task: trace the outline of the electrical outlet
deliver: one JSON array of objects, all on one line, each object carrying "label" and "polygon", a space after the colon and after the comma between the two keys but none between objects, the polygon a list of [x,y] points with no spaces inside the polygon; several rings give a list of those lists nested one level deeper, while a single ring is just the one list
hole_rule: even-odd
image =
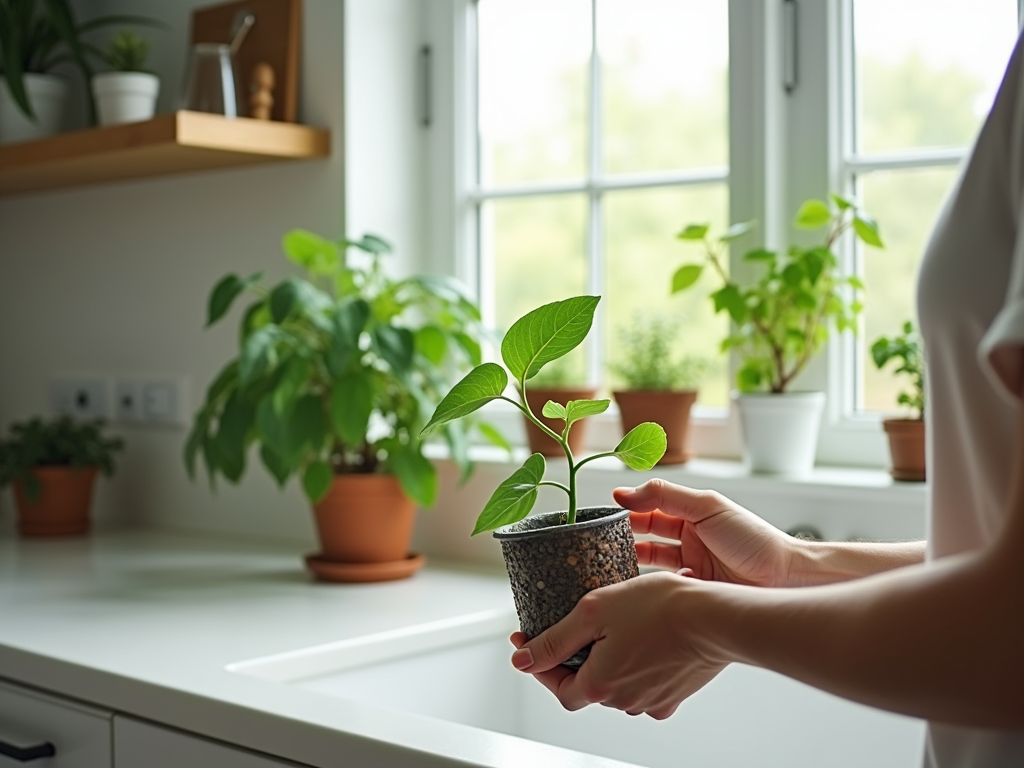
[{"label": "electrical outlet", "polygon": [[187,378],[171,376],[164,377],[141,376],[135,377],[118,378],[115,388],[115,412],[119,422],[132,425],[175,426],[188,425],[190,415],[188,398],[189,390]]},{"label": "electrical outlet", "polygon": [[145,421],[143,410],[143,388],[142,383],[136,380],[117,380],[115,387],[115,413],[117,421],[126,424],[139,424]]},{"label": "electrical outlet", "polygon": [[51,405],[56,413],[82,419],[108,419],[111,413],[110,402],[110,382],[101,378],[73,378],[69,377],[52,380],[50,389]]}]

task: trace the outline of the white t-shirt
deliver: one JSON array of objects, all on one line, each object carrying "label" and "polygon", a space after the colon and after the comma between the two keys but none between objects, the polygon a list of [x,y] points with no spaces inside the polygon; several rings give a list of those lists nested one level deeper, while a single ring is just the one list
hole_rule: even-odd
[{"label": "white t-shirt", "polygon": [[[1019,39],[998,94],[961,176],[938,220],[925,254],[918,286],[918,305],[928,364],[928,461],[930,486],[929,559],[980,548],[992,542],[1000,533],[1008,513],[1015,444],[1019,421],[1021,382],[1024,371],[1024,46]],[[1024,765],[1024,731],[993,731],[931,723],[928,730],[925,765],[934,768],[1004,768]],[[1018,604],[1007,610],[1024,610],[1023,594]]]}]

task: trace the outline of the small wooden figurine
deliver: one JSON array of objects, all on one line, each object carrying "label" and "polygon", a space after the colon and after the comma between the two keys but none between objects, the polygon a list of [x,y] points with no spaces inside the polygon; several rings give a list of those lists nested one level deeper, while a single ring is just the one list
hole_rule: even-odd
[{"label": "small wooden figurine", "polygon": [[249,100],[250,116],[255,119],[270,120],[272,109],[274,104],[273,89],[275,85],[275,76],[273,68],[265,62],[260,62],[253,67],[250,85],[250,96]]}]

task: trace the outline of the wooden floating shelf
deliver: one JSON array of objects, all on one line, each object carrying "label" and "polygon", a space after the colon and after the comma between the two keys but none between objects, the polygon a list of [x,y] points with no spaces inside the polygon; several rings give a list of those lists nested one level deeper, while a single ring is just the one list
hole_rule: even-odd
[{"label": "wooden floating shelf", "polygon": [[66,133],[29,142],[0,146],[0,196],[6,196],[125,180],[259,164],[278,161],[328,157],[330,153],[330,135],[328,131],[292,123],[225,117],[201,112],[179,111],[156,116],[152,120]]}]

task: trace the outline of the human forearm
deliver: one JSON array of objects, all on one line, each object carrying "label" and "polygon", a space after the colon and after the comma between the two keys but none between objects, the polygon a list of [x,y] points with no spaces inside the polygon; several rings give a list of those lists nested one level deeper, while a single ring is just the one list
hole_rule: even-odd
[{"label": "human forearm", "polygon": [[785,586],[797,587],[830,584],[864,577],[923,562],[925,555],[925,542],[921,541],[905,542],[800,542],[793,547]]},{"label": "human forearm", "polygon": [[849,583],[802,590],[755,589],[715,584],[703,585],[710,653],[720,653],[720,661],[738,661],[771,669],[836,694],[874,706],[930,719],[990,728],[1024,728],[1024,596],[1020,568],[1008,567],[1007,560],[988,553],[951,558],[925,567],[905,569]]}]

